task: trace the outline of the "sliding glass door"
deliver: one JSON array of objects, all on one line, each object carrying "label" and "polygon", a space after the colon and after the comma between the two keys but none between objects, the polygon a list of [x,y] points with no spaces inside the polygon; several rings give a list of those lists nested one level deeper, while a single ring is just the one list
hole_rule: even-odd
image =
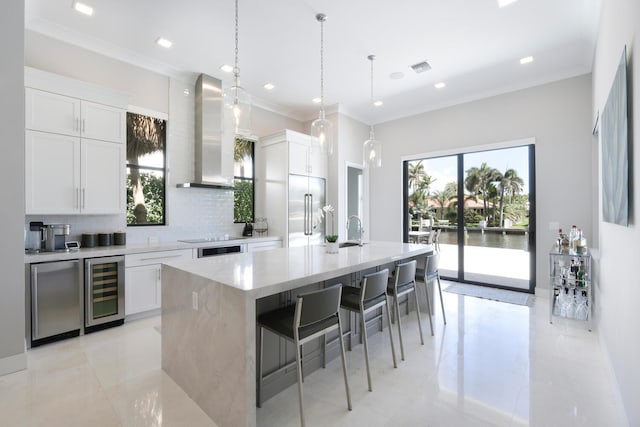
[{"label": "sliding glass door", "polygon": [[441,254],[440,276],[460,281],[510,289],[533,292],[535,283],[534,235],[535,231],[534,145],[522,146],[405,161],[405,242],[434,242]]}]

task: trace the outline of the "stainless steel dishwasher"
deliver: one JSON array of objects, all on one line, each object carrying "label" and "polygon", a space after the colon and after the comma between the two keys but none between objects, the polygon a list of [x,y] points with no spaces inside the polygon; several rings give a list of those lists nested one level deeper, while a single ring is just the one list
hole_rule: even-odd
[{"label": "stainless steel dishwasher", "polygon": [[69,337],[78,336],[82,327],[82,312],[81,295],[82,291],[80,261],[76,260],[30,264],[30,303],[31,309],[30,324],[30,345],[34,346]]}]

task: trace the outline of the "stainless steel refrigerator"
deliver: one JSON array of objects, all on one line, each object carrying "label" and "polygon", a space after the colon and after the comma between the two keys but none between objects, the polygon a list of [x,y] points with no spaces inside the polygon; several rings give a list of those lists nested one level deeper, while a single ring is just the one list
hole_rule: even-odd
[{"label": "stainless steel refrigerator", "polygon": [[326,218],[320,214],[321,210],[325,205],[325,179],[321,178],[290,174],[289,177],[289,204],[288,215],[289,247],[298,246],[322,244],[324,242],[325,228],[325,222]]}]

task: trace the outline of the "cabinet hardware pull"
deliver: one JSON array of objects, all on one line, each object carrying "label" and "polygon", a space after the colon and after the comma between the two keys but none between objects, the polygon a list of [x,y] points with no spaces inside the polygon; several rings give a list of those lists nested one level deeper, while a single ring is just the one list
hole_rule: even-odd
[{"label": "cabinet hardware pull", "polygon": [[86,131],[85,119],[82,119],[82,133],[85,133]]},{"label": "cabinet hardware pull", "polygon": [[81,202],[81,206],[83,210],[85,207],[85,188],[82,188]]}]

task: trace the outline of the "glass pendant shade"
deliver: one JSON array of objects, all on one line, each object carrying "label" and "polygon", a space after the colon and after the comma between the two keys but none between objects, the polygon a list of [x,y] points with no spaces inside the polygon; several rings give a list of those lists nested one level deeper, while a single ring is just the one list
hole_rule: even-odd
[{"label": "glass pendant shade", "polygon": [[251,97],[244,88],[236,84],[228,88],[224,91],[223,98],[225,107],[229,112],[233,118],[233,125],[235,134],[239,136],[251,136],[251,110],[252,108]]},{"label": "glass pendant shade", "polygon": [[314,120],[311,125],[311,135],[316,138],[317,138],[321,153],[332,155],[333,153],[333,128],[332,123],[325,118],[324,110],[321,110],[318,119]]},{"label": "glass pendant shade", "polygon": [[382,143],[375,139],[374,130],[373,132],[373,126],[370,131],[370,138],[364,142],[363,147],[363,156],[364,166],[368,168],[378,168],[382,167]]}]

